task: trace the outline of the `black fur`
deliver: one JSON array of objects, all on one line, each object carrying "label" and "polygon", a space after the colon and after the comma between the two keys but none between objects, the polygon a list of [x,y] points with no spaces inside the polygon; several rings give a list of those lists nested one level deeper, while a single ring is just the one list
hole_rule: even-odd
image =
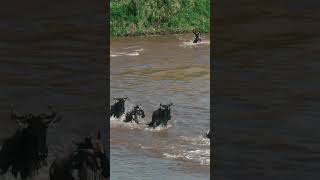
[{"label": "black fur", "polygon": [[200,32],[193,32],[195,36],[195,38],[193,42],[193,43],[197,43],[202,41],[202,39],[200,37]]},{"label": "black fur", "polygon": [[39,169],[46,164],[46,159],[48,155],[48,148],[46,143],[47,129],[49,125],[56,118],[56,113],[51,106],[49,107],[52,111],[52,115],[47,115],[43,114],[37,115],[27,114],[23,116],[17,116],[13,109],[12,118],[24,126],[22,128],[17,130],[13,136],[5,140],[0,152],[0,170],[1,174],[4,174],[11,169],[11,173],[16,177],[20,174],[21,178],[24,179],[34,176]]},{"label": "black fur", "polygon": [[114,103],[111,107],[110,113],[110,117],[113,116],[117,118],[119,118],[124,114],[125,110],[125,102],[127,98],[128,97],[123,97],[125,98],[113,98],[118,101]]},{"label": "black fur", "polygon": [[172,106],[172,103],[171,103],[167,105],[164,105],[160,104],[160,107],[156,110],[153,112],[152,117],[152,121],[147,125],[150,127],[154,128],[160,125],[161,125],[166,128],[168,120],[171,120],[171,111],[170,106]]},{"label": "black fur", "polygon": [[130,122],[134,121],[138,124],[139,124],[138,117],[139,116],[143,118],[145,117],[145,115],[143,110],[140,106],[136,105],[133,109],[133,110],[127,113],[126,112],[126,117],[124,121],[125,122]]},{"label": "black fur", "polygon": [[[89,168],[94,171],[97,177],[110,178],[110,162],[108,157],[105,152],[104,148],[103,148],[100,140],[100,136],[99,134],[96,142],[92,142],[91,137],[86,137],[84,141],[79,143],[76,143],[77,147],[75,151],[71,153],[64,157],[55,159],[55,161],[51,164],[49,174],[50,180],[67,180],[82,179],[86,179],[86,173]],[[77,176],[73,175],[76,170],[78,172]]]}]

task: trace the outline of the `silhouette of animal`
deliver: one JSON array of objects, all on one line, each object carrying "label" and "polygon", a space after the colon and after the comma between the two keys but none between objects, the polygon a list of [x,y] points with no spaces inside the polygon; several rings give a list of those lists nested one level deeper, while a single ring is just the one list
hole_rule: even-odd
[{"label": "silhouette of animal", "polygon": [[[76,144],[77,147],[75,151],[62,157],[56,158],[52,164],[51,163],[49,174],[50,180],[91,180],[89,179],[99,180],[106,179],[110,177],[110,162],[108,158],[101,142],[100,132],[98,132],[97,138],[94,142],[90,137],[86,137],[83,142],[77,143]],[[90,177],[90,172],[93,172],[93,177]]]},{"label": "silhouette of animal", "polygon": [[52,113],[48,115],[46,114],[34,115],[30,113],[23,115],[18,115],[13,107],[12,109],[11,119],[16,121],[20,128],[15,132],[13,136],[5,140],[2,146],[0,153],[0,171],[1,175],[5,174],[7,171],[11,170],[12,175],[13,175],[17,178],[20,173],[22,179],[33,177],[38,170],[43,166],[46,165],[46,159],[48,155],[48,149],[46,140],[47,136],[47,130],[50,124],[55,123],[61,120],[61,116],[57,118],[57,114],[55,110],[52,106],[48,106]]},{"label": "silhouette of animal", "polygon": [[195,40],[194,38],[193,43],[197,43],[202,41],[202,39],[200,37],[200,32],[197,32],[193,31],[194,36],[195,34]]},{"label": "silhouette of animal", "polygon": [[127,99],[127,97],[122,97],[124,98],[113,98],[117,101],[111,106],[110,113],[110,117],[113,116],[117,118],[119,118],[124,114],[125,110],[125,102]]},{"label": "silhouette of animal", "polygon": [[154,128],[160,125],[161,125],[166,128],[168,120],[171,120],[171,109],[170,107],[174,104],[170,103],[170,104],[164,105],[160,104],[160,107],[156,110],[153,112],[152,117],[152,121],[147,125],[150,127]]}]

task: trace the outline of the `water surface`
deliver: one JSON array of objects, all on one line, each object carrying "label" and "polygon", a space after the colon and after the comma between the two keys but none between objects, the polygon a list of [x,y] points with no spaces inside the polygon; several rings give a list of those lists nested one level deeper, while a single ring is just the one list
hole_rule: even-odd
[{"label": "water surface", "polygon": [[[204,43],[197,45],[191,44],[192,35],[173,35],[166,36],[114,38],[111,42],[111,57],[110,61],[111,67],[111,98],[125,95],[129,97],[127,110],[136,104],[141,104],[147,116],[142,120],[140,125],[122,123],[120,119],[111,118],[111,179],[209,179],[210,151],[209,142],[204,136],[209,127],[210,103],[210,88],[209,38],[206,34]],[[145,124],[151,121],[152,112],[158,108],[160,103],[164,104],[173,102],[172,111],[172,119],[166,128],[149,129]],[[110,104],[115,102],[111,99]]]},{"label": "water surface", "polygon": [[319,59],[318,50],[320,40],[319,11],[319,1],[310,0],[304,1],[263,1],[242,0],[217,2],[215,31],[216,45],[213,54],[213,61],[215,68],[215,95],[214,118],[217,130],[216,137],[214,170],[216,179],[243,179],[247,180],[256,179],[286,179],[291,180],[298,179],[319,179],[320,175],[318,171],[320,152],[319,142],[320,138],[319,129],[319,87],[318,83],[319,71]]}]

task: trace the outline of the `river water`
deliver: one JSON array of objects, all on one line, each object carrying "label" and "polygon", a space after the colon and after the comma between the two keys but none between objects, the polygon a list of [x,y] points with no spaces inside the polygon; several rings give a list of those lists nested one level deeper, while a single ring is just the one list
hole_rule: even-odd
[{"label": "river water", "polygon": [[[85,1],[51,2],[34,1],[24,2],[14,0],[1,5],[0,43],[0,101],[0,146],[3,140],[11,136],[17,128],[15,122],[10,120],[11,110],[11,104],[15,104],[16,110],[21,113],[48,113],[47,105],[52,104],[63,117],[62,121],[48,129],[48,139],[49,149],[48,166],[41,169],[39,173],[34,179],[44,180],[49,179],[48,168],[54,158],[72,148],[72,140],[81,140],[82,136],[95,135],[98,129],[105,129],[107,120],[105,112],[106,96],[106,67],[105,63],[106,55],[106,24],[104,16],[104,8],[99,6],[95,3],[86,3]],[[7,180],[15,179],[7,175]]]},{"label": "river water", "polygon": [[215,49],[212,53],[215,73],[214,118],[217,130],[216,135],[214,172],[216,180],[237,180],[241,179],[250,180],[278,180],[319,179],[320,136],[319,129],[319,109],[320,101],[319,70],[320,66],[319,61],[320,26],[318,21],[320,17],[320,2],[315,0],[299,1],[295,0],[273,1],[258,1],[248,0],[228,1],[217,1],[216,6],[215,33]]},{"label": "river water", "polygon": [[[140,179],[169,179],[176,180],[181,179],[208,180],[210,175],[209,169],[210,163],[210,143],[204,136],[210,125],[210,45],[209,36],[205,34],[203,43],[195,46],[189,41],[193,38],[192,34],[184,35],[115,38],[111,40],[110,63],[111,70],[110,91],[110,104],[114,103],[113,97],[129,96],[126,106],[127,110],[136,104],[141,104],[147,116],[141,120],[140,125],[123,123],[120,119],[111,118],[111,137],[110,141],[111,147],[111,179],[115,180]],[[152,112],[158,108],[160,103],[164,104],[170,102],[174,103],[171,109],[172,119],[166,128],[157,128],[153,130],[147,128],[145,124],[151,121]]]}]

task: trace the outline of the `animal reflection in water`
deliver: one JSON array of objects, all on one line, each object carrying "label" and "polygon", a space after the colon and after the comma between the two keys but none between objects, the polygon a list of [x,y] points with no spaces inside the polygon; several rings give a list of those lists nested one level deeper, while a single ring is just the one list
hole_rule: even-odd
[{"label": "animal reflection in water", "polygon": [[161,125],[163,126],[161,127],[166,127],[167,125],[168,120],[171,120],[171,109],[172,103],[165,105],[160,104],[160,107],[156,110],[153,112],[152,117],[152,121],[147,125],[150,127],[155,128]]},{"label": "animal reflection in water", "polygon": [[50,180],[86,180],[95,179],[93,180],[109,179],[110,175],[109,173],[110,167],[109,161],[101,142],[101,136],[99,132],[95,141],[92,140],[91,137],[86,137],[83,142],[77,143],[76,144],[77,147],[75,151],[69,154],[64,157],[58,158],[54,161],[50,167],[49,176],[50,174]]},{"label": "animal reflection in water", "polygon": [[57,117],[57,114],[55,110],[52,106],[48,106],[52,113],[48,115],[46,114],[34,115],[32,114],[18,115],[13,107],[12,109],[11,119],[15,120],[19,126],[19,128],[10,139],[5,140],[0,152],[0,171],[1,175],[5,174],[11,167],[11,173],[17,178],[20,173],[21,179],[26,179],[34,176],[37,171],[43,166],[46,165],[46,159],[48,155],[48,149],[46,141],[47,133],[47,129],[51,123],[55,123],[61,120],[61,117]]},{"label": "animal reflection in water", "polygon": [[130,112],[126,113],[126,116],[124,122],[131,122],[132,124],[132,121],[137,122],[135,123],[139,124],[138,116],[142,118],[146,117],[145,116],[143,109],[140,107],[142,106],[136,105]]},{"label": "animal reflection in water", "polygon": [[117,118],[120,118],[125,112],[125,102],[127,99],[127,97],[122,97],[124,98],[114,98],[116,101],[111,107],[110,113],[110,117],[113,116]]}]

